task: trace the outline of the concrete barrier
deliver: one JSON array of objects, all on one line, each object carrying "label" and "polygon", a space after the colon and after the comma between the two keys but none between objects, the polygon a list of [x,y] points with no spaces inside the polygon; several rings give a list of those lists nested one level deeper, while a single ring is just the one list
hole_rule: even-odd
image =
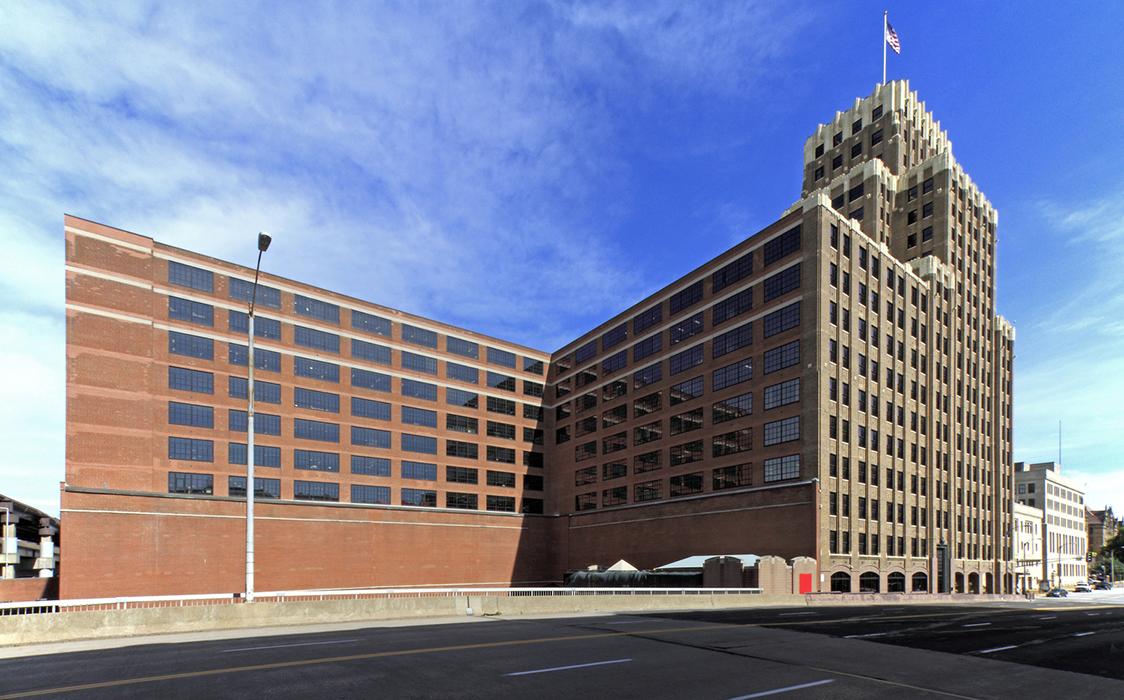
[{"label": "concrete barrier", "polygon": [[675,610],[720,609],[778,606],[963,603],[1023,599],[1016,596],[972,595],[846,594],[776,595],[754,594],[730,594],[648,595],[639,590],[630,595],[555,595],[531,596],[461,595],[446,597],[404,597],[272,602],[246,604],[196,605],[0,616],[0,646],[157,634],[312,624],[465,616],[510,616],[579,613],[632,613]]}]

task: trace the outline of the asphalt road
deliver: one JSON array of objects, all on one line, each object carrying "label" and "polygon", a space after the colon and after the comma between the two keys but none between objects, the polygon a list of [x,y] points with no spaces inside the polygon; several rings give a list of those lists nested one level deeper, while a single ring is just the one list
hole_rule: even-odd
[{"label": "asphalt road", "polygon": [[774,608],[545,619],[484,619],[467,623],[378,626],[311,634],[305,633],[146,645],[0,659],[0,697],[164,698],[233,697],[541,698],[570,697],[744,699],[757,697],[908,698],[1033,698],[1096,693],[1098,697],[1124,697],[1124,664],[1124,608],[1106,597],[985,606],[892,606]]}]

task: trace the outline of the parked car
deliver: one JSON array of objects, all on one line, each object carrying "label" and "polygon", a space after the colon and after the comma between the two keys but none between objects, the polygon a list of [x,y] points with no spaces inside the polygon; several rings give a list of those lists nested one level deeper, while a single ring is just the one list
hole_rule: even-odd
[{"label": "parked car", "polygon": [[1063,588],[1053,588],[1046,593],[1046,597],[1057,598],[1063,598],[1068,596],[1068,591]]},{"label": "parked car", "polygon": [[1083,582],[1080,582],[1076,584],[1074,591],[1076,593],[1085,593],[1092,592],[1091,586],[1087,583]]}]

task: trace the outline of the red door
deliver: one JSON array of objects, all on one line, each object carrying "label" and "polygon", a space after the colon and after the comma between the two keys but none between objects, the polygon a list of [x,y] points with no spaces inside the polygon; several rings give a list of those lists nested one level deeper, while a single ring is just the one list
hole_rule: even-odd
[{"label": "red door", "polygon": [[799,594],[812,593],[812,573],[799,573]]}]

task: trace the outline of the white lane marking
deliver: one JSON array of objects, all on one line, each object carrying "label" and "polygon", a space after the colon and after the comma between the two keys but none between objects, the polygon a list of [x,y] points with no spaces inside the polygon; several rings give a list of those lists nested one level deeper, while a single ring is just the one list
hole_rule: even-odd
[{"label": "white lane marking", "polygon": [[834,683],[834,679],[823,680],[769,690],[730,698],[729,700],[749,700],[753,698],[758,698],[808,688]]},{"label": "white lane marking", "polygon": [[550,672],[568,670],[629,662],[632,662],[631,658],[604,661],[541,669],[503,674],[506,676],[522,676]]},{"label": "white lane marking", "polygon": [[884,636],[889,634],[889,632],[878,632],[874,633],[851,635],[846,636],[843,638],[853,639],[857,639],[875,637]]},{"label": "white lane marking", "polygon": [[219,653],[226,653],[259,650],[317,645],[337,644],[360,641],[357,639],[345,639],[338,640],[298,643],[262,646],[227,649],[223,650]]},{"label": "white lane marking", "polygon": [[604,623],[610,625],[616,625],[639,624],[651,621],[649,620],[630,620],[628,621],[612,621]]},{"label": "white lane marking", "polygon": [[1040,616],[1036,619],[1044,620],[1055,619],[1058,617],[1055,615],[1051,615],[1049,616]]},{"label": "white lane marking", "polygon": [[1072,636],[1077,637],[1082,637],[1092,635],[1096,633],[1097,632],[1091,631],[1087,631],[1089,632],[1082,632],[1073,634]]},{"label": "white lane marking", "polygon": [[1102,614],[1098,612],[1097,612],[1087,612],[1086,615],[1089,616],[1098,616]]},{"label": "white lane marking", "polygon": [[984,654],[988,654],[1017,648],[1018,645],[1007,645],[1009,646],[1004,646],[982,650],[973,653]]},{"label": "white lane marking", "polygon": [[799,612],[785,613],[779,614],[780,617],[791,616],[814,615],[818,613],[815,611],[808,611],[806,612]]},{"label": "white lane marking", "polygon": [[975,623],[962,625],[962,627],[969,628],[974,627],[990,626],[993,623],[987,622],[983,622],[981,623]]}]

